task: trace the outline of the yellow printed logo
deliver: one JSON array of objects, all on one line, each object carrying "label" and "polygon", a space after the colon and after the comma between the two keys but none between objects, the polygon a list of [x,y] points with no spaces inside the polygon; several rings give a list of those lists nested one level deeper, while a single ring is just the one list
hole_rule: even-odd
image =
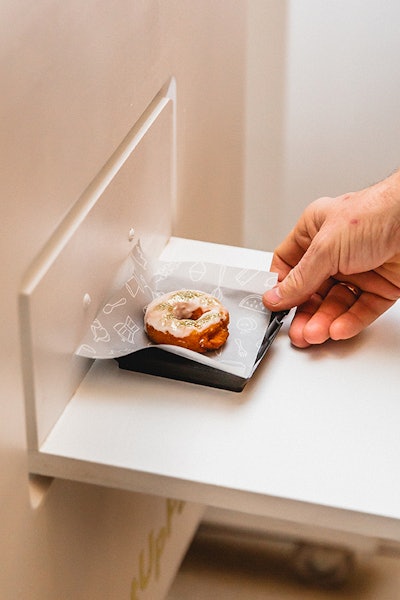
[{"label": "yellow printed logo", "polygon": [[131,600],[139,600],[137,593],[146,590],[152,580],[158,580],[161,572],[161,559],[165,549],[166,544],[172,533],[172,524],[173,516],[182,512],[185,502],[171,499],[167,499],[166,504],[166,522],[155,535],[154,529],[150,531],[147,537],[147,547],[140,551],[138,563],[138,575],[133,578],[131,586]]}]

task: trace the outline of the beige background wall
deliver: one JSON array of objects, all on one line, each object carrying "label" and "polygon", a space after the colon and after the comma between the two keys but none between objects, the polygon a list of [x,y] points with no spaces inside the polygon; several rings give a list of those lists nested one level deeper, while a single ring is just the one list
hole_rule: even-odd
[{"label": "beige background wall", "polygon": [[[92,487],[65,481],[54,481],[39,507],[32,508],[26,467],[24,414],[17,337],[17,290],[23,272],[67,212],[118,145],[159,89],[174,75],[178,83],[178,109],[179,200],[176,231],[190,235],[208,236],[235,243],[240,237],[241,170],[240,166],[242,130],[244,50],[246,5],[242,2],[120,0],[112,3],[101,0],[19,2],[5,0],[0,4],[1,140],[0,155],[1,173],[0,203],[2,284],[1,303],[0,502],[0,596],[6,600],[25,598],[45,600],[131,598],[131,583],[139,576],[141,551],[148,567],[150,532],[156,534],[165,524],[165,500]],[[162,597],[203,508],[186,505],[183,512],[174,516],[173,532],[162,556],[161,577],[156,581],[154,574],[138,598],[156,600]],[[228,230],[223,228],[225,206],[217,200],[228,197],[234,211]],[[212,206],[211,219],[204,219]]]},{"label": "beige background wall", "polygon": [[[0,484],[0,593],[6,599],[126,598],[129,584],[135,575],[138,555],[149,530],[163,519],[165,505],[158,500],[66,482],[54,482],[42,506],[32,509],[26,470],[24,413],[19,366],[16,297],[22,272],[169,76],[176,76],[178,95],[178,182],[175,233],[183,236],[271,250],[307,202],[320,194],[336,194],[380,177],[398,164],[400,132],[399,106],[400,78],[397,59],[400,54],[400,38],[397,31],[400,9],[396,0],[287,0],[121,0],[111,3],[104,0],[19,2],[4,0],[0,3],[1,143],[0,219],[2,268],[1,321]],[[185,541],[176,539],[169,553],[170,572]],[[187,510],[187,532],[197,515]],[[161,594],[167,583],[167,576],[152,595]],[[147,507],[148,522],[140,518]]]}]

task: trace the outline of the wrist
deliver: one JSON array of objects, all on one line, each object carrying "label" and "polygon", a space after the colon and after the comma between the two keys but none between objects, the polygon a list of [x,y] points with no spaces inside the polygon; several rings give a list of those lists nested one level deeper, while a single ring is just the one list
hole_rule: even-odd
[{"label": "wrist", "polygon": [[399,206],[399,212],[400,210],[400,169],[399,169],[385,179],[382,183],[384,184],[386,192],[391,199],[395,205]]},{"label": "wrist", "polygon": [[393,234],[397,252],[400,252],[400,169],[399,169],[382,182],[384,186],[384,196],[386,200],[388,209],[389,209],[391,216],[393,228]]}]

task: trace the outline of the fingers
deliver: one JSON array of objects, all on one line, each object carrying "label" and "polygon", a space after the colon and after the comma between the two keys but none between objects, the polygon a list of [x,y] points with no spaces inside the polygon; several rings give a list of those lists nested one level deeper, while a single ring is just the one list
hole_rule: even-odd
[{"label": "fingers", "polygon": [[374,321],[389,308],[393,305],[394,301],[369,292],[362,292],[358,299],[346,286],[335,284],[330,290],[325,298],[321,298],[318,294],[314,294],[309,300],[298,308],[290,328],[289,335],[293,344],[301,349],[313,344],[320,344],[329,339],[338,340],[348,339],[355,336]]},{"label": "fingers", "polygon": [[369,293],[363,293],[351,308],[338,317],[330,326],[330,338],[334,340],[341,340],[348,339],[355,336],[372,323],[395,303],[394,301]]},{"label": "fingers", "polygon": [[310,346],[313,342],[308,338],[306,329],[309,322],[317,312],[323,300],[323,298],[317,294],[313,294],[311,298],[304,304],[298,307],[289,329],[289,336],[293,345],[299,348],[305,348]]},{"label": "fingers", "polygon": [[315,293],[310,300],[298,308],[297,313],[293,321],[289,334],[293,344],[299,347],[305,347],[312,344],[321,344],[330,338],[330,329],[333,322],[344,313],[350,309],[356,300],[356,296],[345,286],[334,283],[324,298]]},{"label": "fingers", "polygon": [[380,268],[375,271],[370,271],[352,275],[350,277],[339,273],[334,278],[339,281],[350,282],[364,292],[369,292],[373,294],[393,301],[399,299],[400,295],[400,289],[398,285],[389,280],[385,272],[385,276],[380,274]]}]

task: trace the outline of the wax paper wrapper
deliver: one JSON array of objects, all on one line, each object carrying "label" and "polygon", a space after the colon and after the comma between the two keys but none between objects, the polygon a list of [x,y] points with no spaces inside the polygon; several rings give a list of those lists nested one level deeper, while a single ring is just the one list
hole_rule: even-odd
[{"label": "wax paper wrapper", "polygon": [[271,314],[262,304],[262,294],[276,283],[276,274],[265,271],[237,268],[219,264],[200,262],[173,262],[151,261],[143,252],[139,242],[133,249],[129,257],[129,266],[130,276],[125,282],[103,305],[78,348],[76,353],[81,356],[99,359],[108,359],[121,357],[154,346],[149,340],[144,329],[144,313],[147,305],[150,301],[166,292],[182,289],[200,290],[211,294],[219,299],[230,312],[229,336],[227,341],[221,349],[203,355],[177,346],[160,345],[156,347],[225,372],[245,378],[249,378],[256,367],[260,352],[270,320]]}]

